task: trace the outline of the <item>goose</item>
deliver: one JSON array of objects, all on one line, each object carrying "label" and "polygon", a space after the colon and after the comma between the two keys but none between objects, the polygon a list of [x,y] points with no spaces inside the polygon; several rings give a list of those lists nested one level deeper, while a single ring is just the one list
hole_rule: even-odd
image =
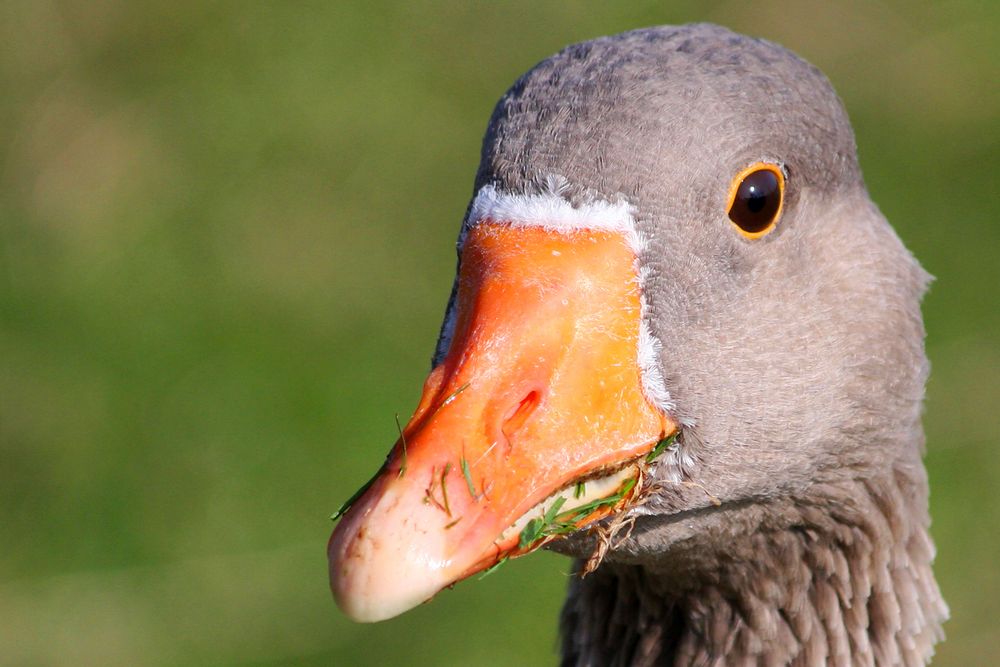
[{"label": "goose", "polygon": [[854,136],[844,108],[824,74],[785,49],[711,24],[645,28],[570,46],[526,72],[498,101],[486,130],[474,192],[459,233],[457,273],[421,402],[378,472],[343,508],[328,546],[330,585],[337,603],[352,620],[371,622],[397,616],[464,578],[544,546],[573,558],[575,573],[560,618],[562,665],[920,665],[929,662],[948,612],[934,577],[921,412],[927,369],[920,301],[930,280],[868,196],[857,161]]}]

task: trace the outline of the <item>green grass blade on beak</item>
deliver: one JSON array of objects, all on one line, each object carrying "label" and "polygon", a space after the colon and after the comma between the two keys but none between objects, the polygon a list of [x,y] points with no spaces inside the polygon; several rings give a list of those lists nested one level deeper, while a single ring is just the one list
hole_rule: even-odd
[{"label": "green grass blade on beak", "polygon": [[505,556],[484,571],[478,579],[481,580],[486,577],[492,574],[507,562],[509,558]]},{"label": "green grass blade on beak", "polygon": [[384,465],[350,497],[338,509],[335,513],[330,516],[331,521],[335,521],[342,517],[350,508],[374,483],[379,476],[383,471],[386,465]]},{"label": "green grass blade on beak", "polygon": [[660,440],[654,448],[647,455],[645,459],[647,464],[651,463],[656,459],[673,444],[679,433],[679,429],[670,435]]},{"label": "green grass blade on beak", "polygon": [[565,497],[559,496],[542,516],[531,519],[522,530],[519,536],[518,549],[523,550],[530,548],[542,539],[572,533],[580,528],[577,523],[596,511],[606,508],[611,508],[626,499],[636,484],[636,479],[632,478],[625,481],[614,494],[561,512],[562,508],[566,501]]},{"label": "green grass blade on beak", "polygon": [[470,494],[474,501],[478,502],[479,496],[475,488],[471,474],[471,470],[467,460],[463,454],[460,460],[460,466]]},{"label": "green grass blade on beak", "polygon": [[406,472],[407,466],[407,445],[405,435],[400,424],[398,413],[395,413],[395,420],[401,444],[401,462],[398,474],[398,477],[402,478]]}]

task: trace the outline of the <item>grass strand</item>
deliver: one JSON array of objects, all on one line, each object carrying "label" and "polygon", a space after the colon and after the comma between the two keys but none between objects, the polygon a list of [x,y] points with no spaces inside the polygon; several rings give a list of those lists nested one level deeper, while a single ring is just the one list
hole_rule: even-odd
[{"label": "grass strand", "polygon": [[651,463],[663,453],[676,439],[679,433],[679,430],[675,430],[672,434],[660,440],[654,448],[646,456],[645,463]]},{"label": "grass strand", "polygon": [[470,494],[474,500],[478,502],[479,497],[475,489],[474,483],[472,479],[470,468],[467,460],[463,454],[460,460],[460,466],[466,483]]},{"label": "grass strand", "polygon": [[398,413],[395,413],[395,421],[401,443],[401,453],[402,451],[400,470],[399,468],[398,477],[403,477],[407,468],[407,445],[405,435],[400,424]]},{"label": "grass strand", "polygon": [[385,466],[383,466],[349,498],[341,505],[335,513],[330,516],[331,521],[335,521],[342,517],[359,498],[371,487],[382,472]]},{"label": "grass strand", "polygon": [[451,468],[451,463],[448,461],[442,471],[440,480],[441,482],[442,498],[445,512],[450,518],[451,514],[447,490],[447,476]]},{"label": "grass strand", "polygon": [[614,506],[626,498],[636,484],[636,479],[632,478],[625,481],[614,494],[570,509],[563,512],[559,512],[566,501],[566,497],[559,496],[541,517],[535,517],[528,522],[519,534],[518,549],[523,550],[531,547],[544,538],[572,533],[579,529],[577,522],[585,518],[597,510]]}]

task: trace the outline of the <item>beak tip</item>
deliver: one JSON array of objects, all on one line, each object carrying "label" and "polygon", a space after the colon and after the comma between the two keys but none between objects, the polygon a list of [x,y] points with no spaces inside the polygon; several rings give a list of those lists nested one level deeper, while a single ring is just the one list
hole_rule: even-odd
[{"label": "beak tip", "polygon": [[408,540],[387,527],[395,525],[392,521],[372,522],[366,511],[356,511],[352,508],[333,532],[327,550],[331,591],[337,605],[348,617],[357,622],[372,623],[393,618],[425,602],[450,582],[449,561],[433,556],[444,551],[444,542],[426,538],[415,543],[411,534]]},{"label": "beak tip", "polygon": [[432,597],[440,587],[431,582],[434,578],[429,576],[429,572],[418,572],[413,568],[407,568],[405,564],[391,572],[387,572],[384,567],[368,567],[368,563],[345,562],[337,558],[330,558],[330,587],[337,605],[353,622],[372,623],[390,619],[419,605]]}]

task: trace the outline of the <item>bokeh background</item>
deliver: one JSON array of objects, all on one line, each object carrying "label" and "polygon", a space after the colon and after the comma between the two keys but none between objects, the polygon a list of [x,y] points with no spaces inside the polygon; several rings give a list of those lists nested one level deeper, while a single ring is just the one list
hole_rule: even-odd
[{"label": "bokeh background", "polygon": [[524,69],[568,43],[650,24],[708,20],[783,43],[822,68],[839,90],[854,121],[868,188],[907,244],[938,279],[924,304],[933,369],[926,410],[938,577],[953,611],[936,665],[1000,664],[1000,347],[998,190],[1000,119],[1000,5],[994,2],[661,2],[289,3],[6,0],[0,11],[0,665],[552,665],[555,661],[557,612],[567,580],[567,561],[548,553],[517,561],[483,581],[465,583],[401,618],[374,626],[353,625],[335,609],[327,589],[325,549],[331,511],[370,475],[395,437],[394,412],[407,416],[415,406],[452,279],[454,236],[470,194],[482,130],[496,99]]}]

